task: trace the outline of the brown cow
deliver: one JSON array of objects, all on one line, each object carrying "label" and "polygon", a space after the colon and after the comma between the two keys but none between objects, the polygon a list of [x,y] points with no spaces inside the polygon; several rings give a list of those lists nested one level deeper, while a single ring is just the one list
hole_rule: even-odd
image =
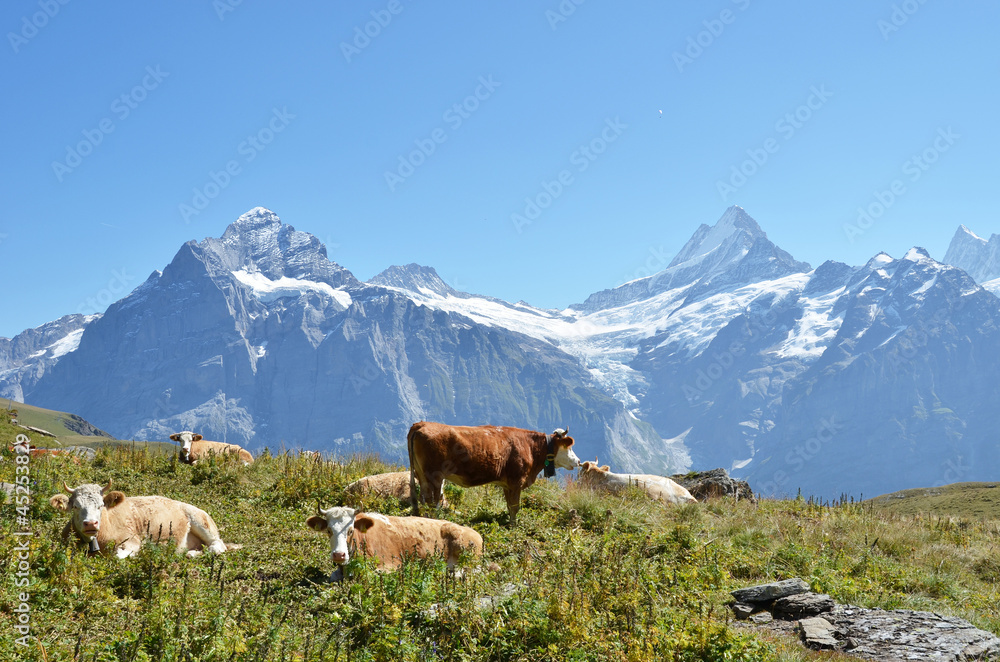
[{"label": "brown cow", "polygon": [[581,463],[571,448],[574,442],[564,429],[556,429],[552,435],[511,427],[483,426],[476,427],[456,426],[430,422],[419,422],[411,426],[408,436],[408,449],[411,472],[411,502],[415,513],[419,512],[416,496],[415,482],[419,482],[421,502],[440,505],[442,501],[442,484],[445,479],[464,488],[496,483],[503,488],[509,514],[509,525],[515,527],[521,491],[532,485],[541,471],[546,468],[546,477],[555,475],[555,468],[573,469]]},{"label": "brown cow", "polygon": [[643,474],[620,474],[611,472],[609,465],[599,466],[594,462],[587,461],[582,463],[579,475],[579,484],[594,489],[598,489],[612,493],[620,493],[629,486],[636,486],[643,490],[650,498],[672,504],[693,503],[697,501],[685,488],[667,477]]},{"label": "brown cow", "polygon": [[109,491],[110,482],[104,487],[94,484],[85,484],[75,488],[64,487],[71,494],[58,494],[50,497],[50,504],[59,511],[71,513],[72,517],[63,529],[62,536],[65,541],[73,532],[79,540],[89,543],[91,552],[111,553],[106,546],[113,541],[116,554],[120,559],[135,554],[147,539],[158,541],[176,540],[178,553],[187,550],[187,556],[195,556],[204,551],[219,553],[238,547],[228,545],[222,541],[214,520],[204,511],[192,505],[161,496],[145,496],[127,497],[120,491]]},{"label": "brown cow", "polygon": [[338,567],[331,576],[332,580],[341,566],[349,561],[352,550],[375,559],[380,570],[394,570],[401,566],[406,556],[413,555],[422,558],[438,555],[446,559],[449,570],[453,570],[462,551],[469,551],[476,557],[481,557],[483,550],[483,538],[473,529],[447,521],[420,517],[399,517],[360,512],[348,507],[332,507],[308,518],[305,524],[317,531],[326,531],[330,537],[331,559]]},{"label": "brown cow", "polygon": [[199,460],[207,458],[211,454],[223,455],[228,454],[237,454],[245,465],[253,463],[253,456],[243,448],[235,444],[203,440],[202,435],[188,431],[184,431],[170,435],[169,439],[183,444],[179,455],[182,461],[189,464],[196,464]]}]

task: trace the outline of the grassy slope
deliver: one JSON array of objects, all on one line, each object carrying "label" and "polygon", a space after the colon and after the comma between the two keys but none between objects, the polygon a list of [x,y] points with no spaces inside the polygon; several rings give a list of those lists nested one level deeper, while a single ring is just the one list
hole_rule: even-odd
[{"label": "grassy slope", "polygon": [[880,496],[870,500],[876,508],[902,515],[912,515],[925,514],[976,519],[1000,519],[1000,483],[968,482],[930,488],[911,489]]},{"label": "grassy slope", "polygon": [[[502,496],[496,488],[452,489],[448,496],[457,508],[440,516],[475,527],[486,539],[486,557],[501,569],[468,573],[466,581],[449,581],[440,562],[411,562],[400,573],[376,573],[365,562],[352,561],[351,579],[331,586],[324,581],[331,568],[328,539],[303,525],[318,504],[340,503],[344,484],[361,475],[390,469],[373,458],[353,458],[343,466],[325,465],[290,456],[263,457],[247,468],[230,461],[195,467],[179,464],[174,457],[109,446],[92,465],[77,466],[61,458],[35,460],[30,467],[37,498],[30,511],[32,531],[32,628],[41,640],[28,650],[15,646],[12,633],[15,514],[13,504],[0,505],[0,568],[0,659],[94,660],[482,660],[800,660],[841,659],[801,651],[792,643],[760,637],[728,625],[728,590],[767,580],[800,575],[840,601],[876,607],[929,609],[961,616],[1000,633],[998,524],[905,517],[856,504],[825,508],[798,501],[750,503],[720,502],[668,508],[633,494],[612,498],[542,480],[524,494],[520,528],[507,530]],[[214,516],[226,541],[245,546],[220,557],[183,558],[164,547],[148,546],[134,559],[90,558],[56,539],[66,519],[46,503],[62,483],[103,482],[110,478],[127,494],[161,494],[199,505]],[[498,594],[508,581],[520,585],[519,592],[492,612],[480,613],[472,607],[475,597]],[[378,499],[365,506],[388,514],[407,514],[396,502]],[[15,466],[4,449],[0,480],[12,481]],[[422,615],[434,602],[456,605],[433,618]],[[0,449],[17,433],[0,418]]]},{"label": "grassy slope", "polygon": [[32,445],[41,448],[54,448],[77,445],[97,448],[107,444],[118,445],[125,444],[136,447],[145,447],[155,453],[163,453],[176,452],[177,445],[169,442],[140,442],[124,441],[102,436],[82,436],[65,426],[70,416],[66,413],[25,404],[3,400],[0,404],[0,416],[6,421],[6,412],[10,409],[17,410],[19,424],[43,429],[56,435],[56,440],[21,429],[16,432],[30,436]]},{"label": "grassy slope", "polygon": [[[62,442],[62,437],[76,435],[76,433],[67,428],[65,424],[69,416],[63,412],[36,407],[28,404],[4,401],[4,409],[12,408],[18,412],[18,419],[21,424],[39,428],[54,433]],[[39,438],[39,444],[46,438]]]}]

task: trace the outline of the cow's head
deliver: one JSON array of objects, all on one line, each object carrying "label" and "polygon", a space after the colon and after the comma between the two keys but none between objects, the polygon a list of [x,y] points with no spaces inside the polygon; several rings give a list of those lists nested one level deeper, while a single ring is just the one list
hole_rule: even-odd
[{"label": "cow's head", "polygon": [[170,435],[170,439],[181,444],[182,445],[181,454],[182,459],[187,460],[189,456],[192,442],[199,441],[203,439],[202,435],[194,433],[190,431],[183,431],[181,432]]},{"label": "cow's head", "polygon": [[585,461],[580,465],[579,482],[584,485],[591,484],[603,478],[610,470],[609,465],[599,466],[597,462]]},{"label": "cow's head", "polygon": [[81,537],[88,542],[99,534],[101,523],[102,508],[113,508],[121,503],[125,499],[125,495],[119,491],[110,491],[111,481],[104,487],[96,484],[84,484],[72,489],[64,484],[64,488],[71,494],[56,494],[50,498],[50,504],[56,509],[62,512],[70,512],[72,516],[71,522],[74,528]]},{"label": "cow's head", "polygon": [[568,431],[558,427],[552,434],[552,441],[555,448],[555,456],[554,461],[556,466],[563,469],[572,470],[581,464],[579,459],[571,448],[574,443],[574,439],[568,435]]},{"label": "cow's head", "polygon": [[[355,524],[356,510],[349,507],[334,507],[322,511],[317,505],[317,514],[309,517],[306,523],[309,527],[317,531],[325,531],[330,535],[331,558],[335,564],[340,565],[346,564],[350,560],[348,541],[348,535]],[[363,533],[365,529],[360,529]]]}]

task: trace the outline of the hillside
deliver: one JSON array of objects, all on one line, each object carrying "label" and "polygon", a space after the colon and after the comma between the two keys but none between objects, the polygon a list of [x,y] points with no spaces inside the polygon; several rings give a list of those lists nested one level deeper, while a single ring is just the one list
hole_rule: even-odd
[{"label": "hillside", "polygon": [[19,429],[18,433],[24,433],[30,436],[32,445],[40,448],[78,446],[98,448],[105,445],[124,445],[145,448],[154,453],[170,453],[176,451],[177,445],[170,442],[129,441],[116,439],[108,433],[96,427],[78,415],[10,401],[3,408],[3,416],[13,411],[17,413],[17,421],[22,425],[38,428],[54,434],[54,438]]},{"label": "hillside", "polygon": [[[717,502],[670,508],[629,493],[621,497],[598,497],[567,482],[541,481],[524,493],[519,528],[508,530],[501,492],[493,488],[451,489],[448,497],[455,507],[440,516],[476,528],[486,540],[485,560],[499,567],[468,573],[462,581],[447,579],[442,562],[410,562],[400,573],[376,573],[362,561],[352,560],[346,583],[326,583],[331,567],[327,537],[309,530],[303,522],[318,507],[342,502],[344,485],[358,476],[393,469],[370,456],[353,456],[340,465],[266,454],[248,467],[230,461],[190,467],[169,456],[121,447],[104,447],[93,464],[75,465],[61,458],[34,461],[30,467],[36,499],[31,507],[31,627],[41,640],[30,649],[18,648],[7,631],[0,639],[0,659],[50,660],[719,660],[816,660],[833,658],[801,650],[795,641],[734,627],[726,605],[729,590],[772,579],[800,576],[839,601],[873,607],[922,609],[961,616],[992,632],[1000,632],[1000,570],[996,523],[909,518],[852,503],[823,507],[805,501]],[[130,560],[90,557],[57,541],[66,518],[48,505],[48,496],[62,491],[62,480],[72,485],[110,480],[127,494],[161,494],[194,504],[213,514],[226,541],[244,546],[223,556],[188,559],[152,545]],[[14,560],[17,526],[12,504],[0,506],[0,555]],[[8,629],[16,602],[13,561],[7,562],[0,590],[0,622]],[[476,611],[475,598],[505,594],[512,586],[516,592],[491,611]],[[365,507],[392,515],[408,511],[390,500],[373,500]],[[14,479],[14,463],[3,449],[0,480]],[[0,417],[0,445],[5,450],[16,431]],[[435,614],[427,612],[434,603],[447,605]]]},{"label": "hillside", "polygon": [[986,482],[966,482],[930,488],[910,489],[880,496],[870,500],[875,507],[881,510],[901,515],[913,515],[924,514],[965,518],[977,520],[985,519],[1000,520],[1000,483]]},{"label": "hillside", "polygon": [[[81,417],[77,415],[43,408],[8,400],[6,409],[9,411],[13,409],[18,413],[18,421],[23,425],[35,427],[51,432],[61,441],[67,437],[79,437],[84,436],[101,438],[92,441],[100,441],[112,439],[110,434],[92,425]],[[40,445],[45,445],[39,438],[36,442]]]}]

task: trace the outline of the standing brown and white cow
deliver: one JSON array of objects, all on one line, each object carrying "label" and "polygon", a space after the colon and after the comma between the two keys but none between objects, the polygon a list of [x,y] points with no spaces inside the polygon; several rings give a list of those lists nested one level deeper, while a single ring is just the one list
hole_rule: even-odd
[{"label": "standing brown and white cow", "polygon": [[420,517],[397,517],[374,513],[360,512],[348,507],[332,507],[308,518],[306,524],[315,531],[326,531],[330,535],[331,558],[336,567],[330,578],[335,579],[341,566],[348,562],[352,550],[375,559],[380,570],[393,570],[399,568],[407,556],[412,555],[422,558],[437,555],[446,559],[449,570],[453,570],[462,552],[467,551],[479,558],[483,552],[483,538],[473,529],[447,521]]},{"label": "standing brown and white cow", "polygon": [[198,461],[206,458],[211,454],[221,455],[228,454],[237,454],[245,465],[253,463],[253,456],[243,448],[235,444],[203,440],[202,435],[188,431],[184,431],[170,435],[170,439],[182,444],[180,455],[182,461],[189,464],[194,464]]},{"label": "standing brown and white cow", "polygon": [[51,497],[50,504],[59,511],[71,513],[71,518],[64,528],[62,534],[64,541],[73,532],[81,541],[89,543],[91,552],[110,553],[107,545],[113,541],[116,554],[120,559],[135,554],[146,540],[163,541],[176,540],[178,553],[187,549],[187,556],[195,556],[203,551],[221,553],[237,547],[223,543],[216,523],[206,512],[192,505],[161,496],[145,496],[127,497],[120,491],[110,491],[111,481],[103,488],[96,484],[86,484],[73,488],[63,485],[70,495],[58,494]]},{"label": "standing brown and white cow", "polygon": [[418,509],[414,482],[419,482],[421,502],[440,505],[442,500],[442,484],[445,479],[464,488],[492,484],[503,487],[509,515],[509,525],[515,527],[521,491],[532,485],[541,471],[545,468],[547,477],[555,475],[555,467],[572,470],[581,463],[571,448],[574,441],[564,429],[557,429],[550,435],[534,431],[510,427],[487,426],[469,427],[422,421],[411,426],[408,436],[408,449],[411,472],[411,502],[416,513]]}]

